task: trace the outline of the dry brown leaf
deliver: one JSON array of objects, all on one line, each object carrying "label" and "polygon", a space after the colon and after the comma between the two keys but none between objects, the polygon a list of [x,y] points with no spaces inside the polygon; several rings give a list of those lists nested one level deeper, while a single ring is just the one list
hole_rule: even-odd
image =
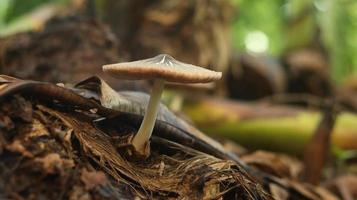
[{"label": "dry brown leaf", "polygon": [[338,198],[333,194],[329,192],[325,189],[320,187],[316,187],[312,185],[308,184],[301,183],[296,181],[293,181],[285,179],[284,181],[286,185],[287,185],[297,191],[302,195],[307,198],[313,200],[338,200]]},{"label": "dry brown leaf", "polygon": [[273,175],[283,178],[298,179],[298,177],[301,172],[302,168],[302,164],[296,159],[290,157],[286,155],[273,153],[265,151],[256,151],[254,153],[242,156],[242,160],[246,162],[246,163],[250,165],[255,166],[261,170]]},{"label": "dry brown leaf", "polygon": [[276,200],[287,200],[289,197],[289,192],[287,190],[283,189],[279,186],[278,186],[275,184],[270,184],[269,187],[271,194]]},{"label": "dry brown leaf", "polygon": [[321,187],[315,187],[314,190],[321,198],[321,199],[326,200],[337,200],[340,198],[337,198],[334,194],[327,190]]},{"label": "dry brown leaf", "polygon": [[332,191],[336,194],[340,196],[343,200],[352,200],[357,199],[357,175],[355,174],[348,174],[341,176],[333,180],[332,180],[325,184],[328,189]]}]

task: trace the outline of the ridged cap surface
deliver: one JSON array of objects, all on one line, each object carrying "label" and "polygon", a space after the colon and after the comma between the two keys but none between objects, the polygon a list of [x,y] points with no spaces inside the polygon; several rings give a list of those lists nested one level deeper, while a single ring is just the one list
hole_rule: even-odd
[{"label": "ridged cap surface", "polygon": [[152,58],[141,60],[136,61],[105,65],[103,67],[103,71],[117,78],[126,79],[163,79],[170,82],[189,83],[204,83],[213,81],[221,79],[222,73],[213,71],[197,66],[190,64],[184,63],[176,60],[169,55],[165,54],[161,54],[157,56]]}]

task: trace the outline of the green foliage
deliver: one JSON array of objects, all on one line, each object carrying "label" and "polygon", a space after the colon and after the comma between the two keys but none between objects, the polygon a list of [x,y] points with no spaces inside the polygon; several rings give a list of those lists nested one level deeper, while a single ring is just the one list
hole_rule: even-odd
[{"label": "green foliage", "polygon": [[297,48],[309,46],[310,44],[315,42],[314,39],[317,23],[315,17],[316,10],[313,4],[313,0],[289,0],[285,5],[285,17],[286,19],[284,25],[284,33],[287,39],[285,50],[292,50]]},{"label": "green foliage", "polygon": [[9,4],[9,0],[1,0],[0,3],[0,28],[4,25],[5,21],[6,14],[8,9]]},{"label": "green foliage", "polygon": [[236,19],[233,25],[233,36],[234,46],[239,49],[245,49],[245,39],[248,34],[253,31],[260,31],[266,34],[269,39],[269,45],[268,52],[274,55],[279,55],[282,51],[284,44],[284,40],[282,28],[283,28],[283,17],[281,5],[283,4],[284,0],[278,0],[274,1],[268,0],[240,0],[242,1],[235,0],[234,3],[238,6],[239,10],[237,12]]},{"label": "green foliage", "polygon": [[330,60],[331,72],[333,79],[338,82],[352,74],[357,75],[357,1],[353,0],[277,0],[273,1],[269,0],[232,0],[238,9],[236,19],[233,24],[233,46],[240,50],[247,50],[245,42],[247,35],[253,31],[261,31],[268,37],[269,45],[266,53],[276,56],[280,56],[287,51],[299,48],[312,46],[318,42],[322,42],[322,45],[326,50]]},{"label": "green foliage", "polygon": [[356,54],[357,50],[357,1],[347,0],[342,1],[340,0],[331,0],[326,3],[326,11],[320,13],[321,20],[322,34],[325,44],[329,52],[331,67],[332,65],[332,73],[334,80],[339,81],[343,80],[347,76],[352,74],[357,75],[357,58]]},{"label": "green foliage", "polygon": [[0,0],[0,36],[5,36],[7,35],[25,31],[32,30],[38,25],[38,19],[35,18],[39,16],[33,15],[33,14],[38,8],[45,5],[54,6],[63,5],[61,6],[66,6],[70,0],[25,0],[27,1],[21,0]]},{"label": "green foliage", "polygon": [[45,3],[52,2],[56,0],[26,0],[28,1],[21,0],[11,0],[4,19],[5,23],[9,23],[11,20],[15,19],[20,16],[27,13],[37,7]]}]

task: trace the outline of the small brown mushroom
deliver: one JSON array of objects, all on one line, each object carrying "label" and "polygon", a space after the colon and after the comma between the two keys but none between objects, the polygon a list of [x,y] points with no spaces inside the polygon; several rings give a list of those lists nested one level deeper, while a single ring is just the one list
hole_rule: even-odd
[{"label": "small brown mushroom", "polygon": [[132,140],[131,142],[137,154],[144,156],[149,156],[149,141],[154,127],[162,92],[166,81],[180,83],[205,83],[221,79],[222,73],[209,70],[193,65],[184,63],[176,60],[172,57],[166,54],[161,54],[155,57],[143,60],[106,65],[103,66],[103,71],[117,78],[130,79],[149,79],[154,81],[153,87],[151,93],[149,103],[142,123],[138,132]]}]

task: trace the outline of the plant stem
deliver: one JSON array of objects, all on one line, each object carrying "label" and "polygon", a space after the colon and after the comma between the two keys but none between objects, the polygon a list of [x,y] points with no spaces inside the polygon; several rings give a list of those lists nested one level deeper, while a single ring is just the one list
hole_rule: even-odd
[{"label": "plant stem", "polygon": [[160,103],[161,95],[164,87],[165,81],[161,79],[155,79],[153,87],[151,93],[149,102],[143,121],[138,132],[135,136],[132,141],[132,145],[134,146],[135,150],[139,152],[140,153],[145,153],[146,146],[152,134],[153,129],[155,124]]}]

